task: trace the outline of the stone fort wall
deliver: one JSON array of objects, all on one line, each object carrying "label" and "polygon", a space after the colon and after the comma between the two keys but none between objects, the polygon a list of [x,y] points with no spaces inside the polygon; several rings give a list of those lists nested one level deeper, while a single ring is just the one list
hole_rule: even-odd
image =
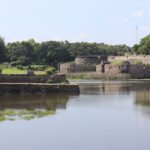
[{"label": "stone fort wall", "polygon": [[96,65],[101,63],[103,61],[108,61],[108,57],[106,56],[89,56],[85,57],[77,57],[74,62],[61,64],[59,66],[59,71],[62,73],[80,72],[91,72],[96,71]]},{"label": "stone fort wall", "polygon": [[100,58],[96,57],[77,57],[75,60],[75,64],[80,65],[94,64],[98,64],[102,62],[101,61]]},{"label": "stone fort wall", "polygon": [[96,70],[96,65],[86,64],[86,65],[71,63],[64,63],[66,64],[61,64],[59,69],[61,70],[58,70],[62,73],[66,73],[65,74],[69,73],[73,72],[71,73],[76,72],[86,72],[90,71],[88,72],[93,71],[95,72]]},{"label": "stone fort wall", "polygon": [[139,61],[143,64],[150,64],[150,55],[143,55],[135,56],[131,55],[133,56],[112,56],[108,57],[108,61],[111,62],[115,60],[128,61],[128,62]]},{"label": "stone fort wall", "polygon": [[47,83],[49,79],[51,82],[58,83],[65,82],[66,80],[66,76],[65,74],[61,74],[47,75],[6,75],[0,74],[0,83]]},{"label": "stone fort wall", "polygon": [[[136,78],[142,79],[143,78],[150,78],[150,65],[146,64],[138,65],[131,65],[133,64],[126,65],[128,64],[122,65],[118,65],[106,64],[104,67],[104,71],[105,69],[104,73],[109,74],[113,74],[113,75],[117,74],[115,75],[122,73],[126,73],[131,75],[131,77]],[[102,65],[97,65],[96,68],[96,72],[98,72],[102,73]]]}]

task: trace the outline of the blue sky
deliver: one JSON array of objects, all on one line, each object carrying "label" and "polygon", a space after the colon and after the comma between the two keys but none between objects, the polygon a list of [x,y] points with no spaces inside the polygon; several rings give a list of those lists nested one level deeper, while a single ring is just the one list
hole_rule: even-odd
[{"label": "blue sky", "polygon": [[142,38],[150,33],[150,10],[149,8],[150,4],[150,0],[0,0],[0,7],[1,5],[0,14],[0,35],[5,38],[5,42],[10,42],[18,40],[26,40],[32,38],[38,41],[55,40],[67,40],[71,42],[78,42],[82,41],[93,42],[102,42],[110,44],[124,44],[131,45],[135,44],[135,28],[138,24],[138,39]]}]

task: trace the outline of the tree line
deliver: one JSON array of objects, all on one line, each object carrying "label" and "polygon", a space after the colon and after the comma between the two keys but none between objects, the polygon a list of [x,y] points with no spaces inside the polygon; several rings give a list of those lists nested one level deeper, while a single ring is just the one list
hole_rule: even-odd
[{"label": "tree line", "polygon": [[0,63],[7,62],[14,66],[17,65],[24,65],[24,66],[33,64],[44,65],[50,64],[54,66],[55,66],[59,63],[73,61],[75,57],[79,56],[100,55],[108,55],[119,56],[127,54],[125,53],[136,54],[150,54],[150,35],[148,35],[148,36],[142,39],[139,45],[135,45],[132,47],[130,47],[126,45],[110,45],[102,43],[91,43],[83,42],[71,43],[67,41],[62,42],[52,41],[48,41],[39,43],[32,39],[26,41],[7,43],[6,45],[4,40],[1,36],[0,38]]}]

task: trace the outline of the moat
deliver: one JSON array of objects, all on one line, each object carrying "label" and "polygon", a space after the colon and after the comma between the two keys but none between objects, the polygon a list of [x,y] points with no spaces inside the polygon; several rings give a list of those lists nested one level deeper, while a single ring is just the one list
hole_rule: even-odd
[{"label": "moat", "polygon": [[80,95],[72,94],[38,94],[40,93],[33,94],[29,93],[15,94],[1,94],[0,97],[0,140],[1,142],[0,149],[7,150],[50,150],[104,150],[150,150],[150,145],[149,141],[150,137],[149,130],[150,132],[150,81],[107,81],[105,82],[97,80],[83,80],[81,81],[70,81],[73,83],[79,83],[80,87]]}]

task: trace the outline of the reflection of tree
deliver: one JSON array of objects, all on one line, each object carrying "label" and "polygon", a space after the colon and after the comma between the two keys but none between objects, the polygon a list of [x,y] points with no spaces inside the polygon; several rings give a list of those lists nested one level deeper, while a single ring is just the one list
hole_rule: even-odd
[{"label": "reflection of tree", "polygon": [[3,95],[0,95],[0,120],[13,120],[17,118],[30,120],[30,119],[42,117],[55,114],[56,109],[59,108],[66,108],[67,100],[68,102],[69,97],[68,95],[64,95],[60,94],[59,95],[53,94],[7,94]]}]

